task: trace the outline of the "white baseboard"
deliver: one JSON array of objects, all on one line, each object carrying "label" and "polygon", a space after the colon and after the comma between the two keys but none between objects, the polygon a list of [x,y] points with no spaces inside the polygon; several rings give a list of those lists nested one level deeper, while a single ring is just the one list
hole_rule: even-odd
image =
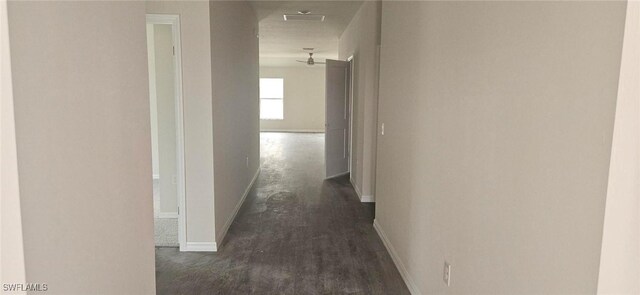
[{"label": "white baseboard", "polygon": [[246,188],[244,193],[241,198],[236,205],[231,215],[227,220],[224,225],[221,233],[217,235],[216,240],[222,243],[229,229],[241,207],[252,188],[260,172],[261,167],[258,168],[249,184]]},{"label": "white baseboard", "polygon": [[411,294],[416,295],[421,295],[421,293],[417,287],[417,286],[411,277],[406,268],[399,257],[393,246],[387,238],[382,228],[378,223],[376,219],[374,219],[373,227],[378,234],[396,266],[409,290]]},{"label": "white baseboard", "polygon": [[217,244],[214,242],[187,242],[185,247],[181,247],[179,251],[186,252],[216,252],[217,250]]},{"label": "white baseboard", "polygon": [[159,212],[157,218],[177,218],[179,217],[177,212]]},{"label": "white baseboard", "polygon": [[261,129],[260,132],[278,132],[297,133],[324,133],[325,131],[324,129],[320,130],[316,130],[298,129]]},{"label": "white baseboard", "polygon": [[362,195],[358,187],[355,183],[351,177],[350,176],[349,180],[353,187],[360,201],[364,203],[375,202],[375,200],[373,196],[371,195]]},{"label": "white baseboard", "polygon": [[365,195],[360,197],[361,202],[366,203],[370,203],[375,202],[375,200],[373,196],[371,195]]}]

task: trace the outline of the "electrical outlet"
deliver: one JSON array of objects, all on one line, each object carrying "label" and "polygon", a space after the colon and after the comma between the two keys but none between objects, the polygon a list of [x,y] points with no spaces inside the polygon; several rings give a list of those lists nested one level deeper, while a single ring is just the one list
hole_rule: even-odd
[{"label": "electrical outlet", "polygon": [[448,262],[445,261],[444,263],[443,276],[443,280],[447,286],[450,286],[451,266]]}]

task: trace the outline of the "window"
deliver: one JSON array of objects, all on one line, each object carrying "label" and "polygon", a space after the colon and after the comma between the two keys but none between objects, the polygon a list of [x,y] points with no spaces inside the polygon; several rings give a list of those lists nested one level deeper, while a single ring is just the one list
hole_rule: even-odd
[{"label": "window", "polygon": [[283,97],[284,79],[280,78],[260,78],[260,119],[275,120],[283,120]]}]

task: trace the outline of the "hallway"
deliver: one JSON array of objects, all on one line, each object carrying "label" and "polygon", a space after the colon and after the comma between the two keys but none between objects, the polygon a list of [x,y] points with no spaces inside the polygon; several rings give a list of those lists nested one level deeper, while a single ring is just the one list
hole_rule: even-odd
[{"label": "hallway", "polygon": [[324,134],[261,133],[261,172],[256,183],[231,227],[218,253],[181,253],[175,248],[156,248],[156,284],[158,294],[200,294],[204,293],[227,294],[408,294],[409,292],[393,262],[373,228],[374,203],[360,203],[347,177],[323,182]]}]

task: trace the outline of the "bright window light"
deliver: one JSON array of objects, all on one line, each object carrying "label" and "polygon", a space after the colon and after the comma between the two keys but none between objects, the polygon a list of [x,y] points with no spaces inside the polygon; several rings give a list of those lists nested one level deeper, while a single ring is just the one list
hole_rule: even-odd
[{"label": "bright window light", "polygon": [[260,78],[260,119],[273,120],[283,120],[283,97],[284,79],[280,78]]}]

